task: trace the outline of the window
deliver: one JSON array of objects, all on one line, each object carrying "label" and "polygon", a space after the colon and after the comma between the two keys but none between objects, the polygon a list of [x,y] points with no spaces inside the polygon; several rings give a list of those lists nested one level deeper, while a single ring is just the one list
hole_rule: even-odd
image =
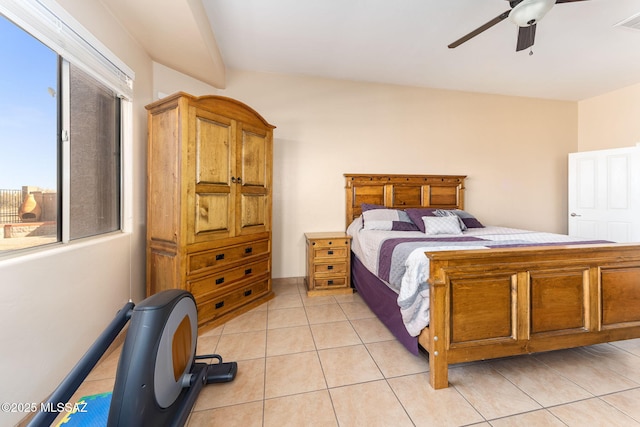
[{"label": "window", "polygon": [[0,256],[17,250],[59,242],[65,242],[115,231],[122,229],[122,193],[121,177],[123,124],[127,118],[133,73],[61,9],[53,10],[51,1],[46,8],[40,0],[23,0],[19,2],[0,0],[0,56],[4,65],[0,72]]},{"label": "window", "polygon": [[70,238],[75,239],[118,230],[120,226],[120,101],[116,94],[75,67],[70,66],[70,225]]}]

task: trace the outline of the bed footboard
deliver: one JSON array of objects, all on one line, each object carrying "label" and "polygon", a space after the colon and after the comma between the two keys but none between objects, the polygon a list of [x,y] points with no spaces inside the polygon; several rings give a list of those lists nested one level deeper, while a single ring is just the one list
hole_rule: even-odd
[{"label": "bed footboard", "polygon": [[430,252],[425,253],[430,260],[430,325],[420,335],[419,342],[429,352],[430,382],[434,389],[448,387],[448,368],[450,364],[574,347],[640,337],[640,245],[632,244],[595,245]]}]

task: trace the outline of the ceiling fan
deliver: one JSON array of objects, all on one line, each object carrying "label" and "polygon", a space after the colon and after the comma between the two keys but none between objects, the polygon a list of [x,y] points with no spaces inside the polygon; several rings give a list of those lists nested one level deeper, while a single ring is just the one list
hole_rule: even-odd
[{"label": "ceiling fan", "polygon": [[555,4],[575,2],[587,0],[508,0],[511,8],[495,18],[448,45],[449,48],[454,48],[458,46],[483,32],[509,17],[519,28],[516,51],[520,51],[533,46],[535,38],[536,25]]}]

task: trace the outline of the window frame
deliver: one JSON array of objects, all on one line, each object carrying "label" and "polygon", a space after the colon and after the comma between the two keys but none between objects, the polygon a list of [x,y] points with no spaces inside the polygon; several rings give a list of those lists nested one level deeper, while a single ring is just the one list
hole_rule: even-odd
[{"label": "window frame", "polygon": [[[136,74],[123,62],[60,6],[54,0],[0,0],[0,13],[26,32],[52,50],[59,56],[58,92],[61,96],[58,100],[58,157],[51,160],[57,163],[59,201],[58,224],[58,241],[54,243],[10,251],[0,254],[0,258],[17,255],[26,251],[50,249],[75,242],[96,239],[116,233],[131,233],[133,228],[132,183],[133,170],[132,163],[133,141],[133,82]],[[70,106],[69,69],[70,63],[115,92],[120,100],[120,171],[119,206],[120,226],[117,230],[77,239],[70,239],[70,187],[71,177],[70,148]]]}]

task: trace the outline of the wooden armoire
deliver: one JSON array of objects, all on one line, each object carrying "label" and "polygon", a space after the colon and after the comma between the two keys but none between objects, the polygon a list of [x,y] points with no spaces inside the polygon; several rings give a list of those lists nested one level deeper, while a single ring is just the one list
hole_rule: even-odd
[{"label": "wooden armoire", "polygon": [[197,302],[199,325],[218,325],[272,298],[271,280],[272,168],[272,136],[274,127],[247,105],[230,98],[215,96],[196,97],[185,93],[177,93],[148,105],[147,248],[147,296],[172,287],[191,291]]}]

